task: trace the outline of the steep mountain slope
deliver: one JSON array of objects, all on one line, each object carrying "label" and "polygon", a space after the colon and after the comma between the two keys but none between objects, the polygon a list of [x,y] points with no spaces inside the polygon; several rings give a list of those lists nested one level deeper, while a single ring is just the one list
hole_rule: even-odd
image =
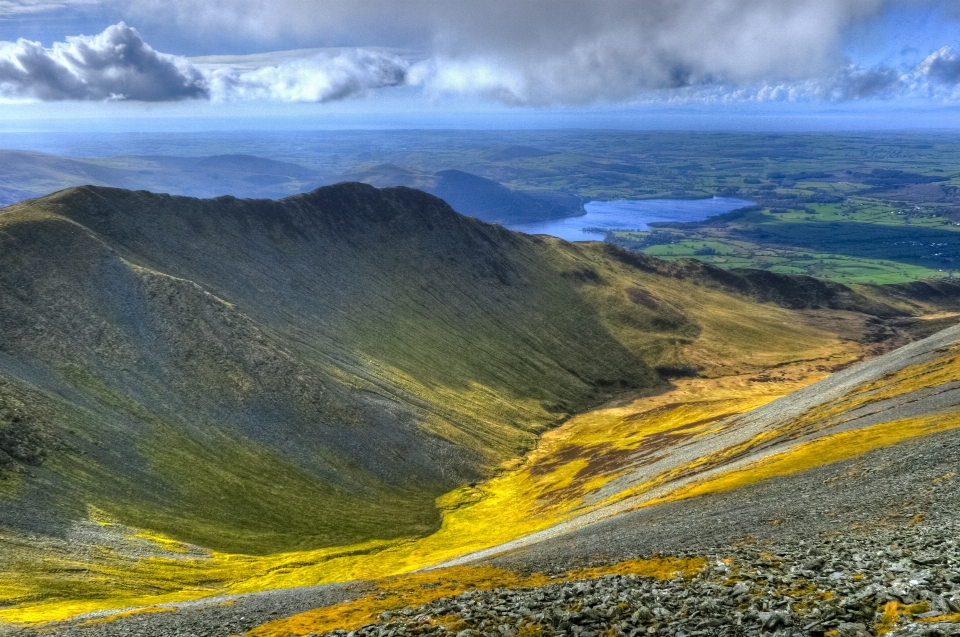
[{"label": "steep mountain slope", "polygon": [[[683,348],[704,329],[672,304],[630,297],[587,264],[594,252],[515,234],[459,216],[439,200],[415,191],[342,184],[283,201],[201,200],[84,187],[7,209],[2,216],[2,366],[10,409],[25,415],[13,425],[39,451],[9,453],[24,463],[49,454],[39,477],[4,483],[19,501],[45,501],[28,514],[18,506],[3,508],[4,523],[46,530],[54,519],[76,519],[90,503],[149,528],[170,531],[210,547],[258,550],[423,532],[438,522],[432,498],[464,481],[471,480],[532,445],[539,431],[613,393],[660,382],[652,367],[681,361]],[[826,333],[798,330],[799,346],[830,340]],[[371,512],[346,523],[335,513],[345,508]],[[281,478],[295,498],[273,498]]]},{"label": "steep mountain slope", "polygon": [[[669,264],[600,244],[577,244],[518,234],[457,214],[439,199],[418,191],[347,183],[282,200],[194,199],[90,187],[69,190],[0,211],[0,542],[17,549],[6,552],[0,591],[8,604],[46,604],[44,613],[115,607],[149,595],[199,596],[231,585],[246,590],[286,584],[303,565],[315,582],[369,567],[399,571],[462,552],[464,537],[439,533],[424,550],[405,539],[425,536],[440,526],[442,509],[492,516],[467,506],[473,493],[464,485],[513,466],[548,428],[626,391],[668,395],[667,378],[700,374],[702,383],[731,376],[748,386],[771,368],[791,370],[796,385],[907,340],[890,322],[936,305],[903,292],[893,304],[839,286],[820,287],[804,278],[736,276],[684,262]],[[582,494],[577,492],[544,517],[530,519],[533,531],[569,513]],[[328,561],[356,555],[367,561],[331,571]],[[133,554],[122,551],[116,534],[138,538]],[[478,541],[485,545],[519,527],[495,529]],[[400,543],[416,553],[377,554]],[[179,553],[201,560],[185,570]],[[247,553],[241,560],[209,550]],[[258,557],[292,549],[315,551]]]},{"label": "steep mountain slope", "polygon": [[[710,629],[736,625],[748,635],[768,633],[767,618],[780,617],[785,625],[816,627],[815,636],[833,629],[864,635],[882,635],[902,625],[919,629],[955,629],[960,621],[960,572],[956,571],[957,527],[956,453],[960,447],[957,378],[960,356],[960,327],[956,327],[858,366],[733,418],[696,419],[698,414],[738,403],[730,388],[704,397],[711,379],[683,380],[670,392],[576,418],[557,430],[517,471],[480,486],[485,496],[463,497],[459,507],[449,509],[444,531],[468,546],[504,525],[520,524],[564,502],[557,494],[588,484],[610,493],[621,476],[631,478],[666,460],[664,479],[619,505],[607,506],[527,538],[463,557],[440,568],[347,587],[281,590],[235,599],[239,609],[226,611],[222,604],[172,604],[155,609],[171,612],[116,616],[107,624],[76,622],[60,626],[65,634],[104,637],[146,629],[165,634],[204,632],[224,636],[248,630],[255,637],[324,634],[336,628],[374,636],[392,630],[452,636],[466,627],[481,630],[493,625],[550,635],[565,631],[562,621],[592,630],[638,628],[647,632]],[[266,577],[309,580],[324,581],[306,554],[280,560]],[[497,494],[512,482],[512,496],[530,508],[518,518]],[[723,461],[688,464],[682,457],[692,448],[709,451],[702,459]],[[620,452],[598,452],[597,435],[603,431]],[[374,555],[371,565],[391,560],[407,546]],[[313,594],[321,607],[302,613]],[[744,446],[744,429],[761,428]],[[621,494],[631,496],[630,484],[620,484]],[[572,451],[572,442],[595,443]],[[589,497],[573,508],[589,509]],[[740,406],[750,401],[741,387]]]},{"label": "steep mountain slope", "polygon": [[[263,529],[300,516],[303,526],[286,530],[298,542],[343,542],[356,537],[355,525],[382,530],[380,523],[357,515],[347,524],[334,511],[364,509],[357,497],[380,509],[386,501],[406,503],[381,513],[398,522],[387,534],[422,532],[435,523],[433,497],[530,445],[537,430],[615,389],[654,383],[655,375],[644,362],[605,332],[591,307],[561,275],[519,251],[519,239],[505,231],[461,218],[439,201],[413,191],[380,192],[370,187],[340,186],[278,204],[225,199],[206,202],[82,187],[3,213],[2,349],[10,403],[39,413],[36,427],[15,423],[42,448],[62,450],[47,462],[72,478],[23,482],[21,498],[48,497],[66,488],[49,507],[76,517],[85,498],[71,492],[86,471],[98,476],[81,490],[134,496],[113,504],[152,528],[183,530],[180,522],[164,517],[167,506],[198,517],[199,528],[210,522],[212,495],[228,507],[217,514],[236,518],[239,547],[262,551],[294,540],[266,541]],[[275,520],[259,505],[284,477],[292,481],[285,489],[312,505],[282,501]],[[258,494],[244,479],[228,480],[219,472],[226,462],[271,475]],[[192,539],[217,546],[217,538],[199,530]],[[311,517],[293,515],[303,505],[315,512]],[[283,470],[267,471],[275,454]]]}]

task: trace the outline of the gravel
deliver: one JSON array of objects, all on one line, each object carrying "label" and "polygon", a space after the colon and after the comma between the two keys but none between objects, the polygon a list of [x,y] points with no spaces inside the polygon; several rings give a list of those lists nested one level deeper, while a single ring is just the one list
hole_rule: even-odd
[{"label": "gravel", "polygon": [[[682,557],[707,557],[711,565],[696,578],[668,580],[613,575],[587,581],[559,583],[537,588],[472,592],[383,616],[379,622],[356,631],[351,637],[451,637],[537,637],[604,637],[740,635],[864,637],[875,633],[889,602],[901,604],[898,621],[887,635],[960,635],[960,476],[960,437],[951,431],[867,453],[859,458],[723,493],[626,513],[491,560],[497,566],[559,575],[573,568],[601,566],[657,553]],[[949,621],[928,620],[958,614]]]},{"label": "gravel", "polygon": [[[350,633],[348,637],[400,637],[406,635],[428,637],[518,637],[542,635],[565,637],[664,635],[683,637],[739,635],[822,636],[834,630],[839,637],[870,636],[891,602],[903,605],[901,621],[915,624],[897,628],[890,635],[960,635],[958,621],[922,621],[960,613],[960,545],[957,526],[927,526],[915,529],[890,529],[866,535],[827,538],[785,546],[741,544],[711,558],[710,565],[693,579],[660,580],[629,575],[611,575],[589,580],[557,583],[533,588],[466,592],[458,596],[382,614],[379,621]],[[347,636],[346,631],[333,631],[329,636]]]},{"label": "gravel", "polygon": [[65,637],[224,637],[241,634],[258,625],[312,609],[354,599],[370,590],[371,586],[366,583],[343,584],[279,589],[250,594],[206,599],[190,602],[161,605],[171,609],[167,612],[152,612],[128,615],[111,621],[96,621],[111,613],[95,613],[64,622],[33,628],[0,627],[2,637],[34,637],[42,635],[61,635]]}]

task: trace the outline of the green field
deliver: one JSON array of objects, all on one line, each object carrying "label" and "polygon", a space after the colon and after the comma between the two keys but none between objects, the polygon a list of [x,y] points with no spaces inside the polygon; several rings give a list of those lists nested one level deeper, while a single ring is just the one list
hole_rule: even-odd
[{"label": "green field", "polygon": [[[760,209],[727,215],[705,224],[661,224],[650,233],[614,233],[606,240],[664,258],[695,257],[723,267],[752,267],[787,273],[807,274],[842,282],[890,283],[947,276],[960,262],[960,136],[950,133],[770,134],[653,132],[519,131],[509,133],[398,131],[365,138],[364,150],[357,149],[360,133],[328,134],[326,144],[339,143],[337,154],[313,155],[312,161],[324,172],[342,171],[357,164],[368,166],[384,163],[414,166],[424,171],[455,168],[495,180],[517,190],[566,192],[588,200],[663,198],[737,197],[758,203]],[[284,160],[299,161],[289,154]]]}]

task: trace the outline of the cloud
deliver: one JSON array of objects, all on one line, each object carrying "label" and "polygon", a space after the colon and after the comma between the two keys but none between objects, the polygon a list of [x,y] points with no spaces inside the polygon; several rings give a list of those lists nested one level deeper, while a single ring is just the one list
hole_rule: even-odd
[{"label": "cloud", "polygon": [[406,83],[409,64],[399,56],[373,50],[349,49],[315,53],[306,57],[283,60],[275,64],[267,64],[258,68],[248,69],[249,61],[240,56],[225,64],[197,64],[210,78],[211,97],[217,101],[262,100],[289,102],[328,102],[365,94],[370,89],[400,86]]},{"label": "cloud", "polygon": [[19,16],[42,13],[61,10],[70,6],[83,5],[95,5],[97,0],[0,0],[0,18],[8,16]]},{"label": "cloud", "polygon": [[[120,22],[97,36],[77,36],[46,50],[37,42],[0,43],[0,98],[169,101],[195,98],[219,101],[331,102],[398,86],[416,86],[426,95],[467,95],[514,105],[540,107],[632,102],[706,102],[810,100],[839,101],[910,96],[952,99],[960,80],[960,56],[945,47],[912,71],[881,66],[865,68],[850,62],[842,49],[845,30],[881,17],[893,7],[933,0],[592,0],[404,0],[140,0],[127,8],[154,29],[168,28],[186,38],[206,38],[220,47],[239,46],[266,49],[270,44],[333,43],[352,46],[190,59],[156,52],[133,29]],[[0,0],[31,7],[58,0]]]},{"label": "cloud", "polygon": [[950,47],[943,47],[924,60],[917,68],[918,73],[943,84],[952,86],[960,83],[960,55],[953,53]]},{"label": "cloud", "polygon": [[409,63],[396,55],[383,51],[359,49],[340,49],[288,54],[221,57],[198,62],[156,51],[145,42],[137,31],[123,23],[109,27],[100,35],[71,37],[47,50],[39,43],[21,39],[15,43],[0,41],[0,98],[47,100],[122,100],[154,102],[200,99],[219,101],[262,100],[288,102],[329,102],[363,94],[370,89],[398,86],[406,82]]},{"label": "cloud", "polygon": [[900,75],[892,69],[884,67],[863,70],[855,67],[848,67],[836,75],[832,83],[825,86],[822,94],[824,98],[839,101],[883,97],[892,93],[902,82]]},{"label": "cloud", "polygon": [[44,48],[40,43],[22,39],[14,43],[0,41],[0,96],[8,98],[30,98],[48,101],[61,100],[115,100],[168,101],[208,97],[207,79],[184,58],[157,52],[144,42],[137,31],[121,22],[108,28],[100,35],[68,37],[66,42],[55,43],[51,49]]},{"label": "cloud", "polygon": [[849,64],[842,51],[843,34],[849,27],[878,17],[895,4],[908,4],[910,0],[539,0],[253,0],[140,0],[130,8],[140,19],[169,24],[195,36],[216,37],[222,42],[255,40],[260,48],[281,42],[396,46],[421,50],[429,60],[413,72],[418,84],[437,92],[470,92],[511,103],[538,106],[624,101],[653,92],[708,86],[742,87],[757,84],[801,83],[814,78],[829,78]]}]

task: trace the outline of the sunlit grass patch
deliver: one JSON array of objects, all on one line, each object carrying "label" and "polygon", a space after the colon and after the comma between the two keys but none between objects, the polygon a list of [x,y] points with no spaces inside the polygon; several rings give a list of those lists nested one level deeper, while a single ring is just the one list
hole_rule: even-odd
[{"label": "sunlit grass patch", "polygon": [[[584,495],[619,475],[622,469],[615,461],[623,452],[643,448],[643,440],[701,421],[686,432],[695,435],[710,428],[715,419],[731,412],[749,410],[813,379],[781,383],[752,384],[739,379],[682,379],[673,391],[577,416],[546,435],[519,467],[483,483],[454,490],[436,501],[444,516],[440,530],[424,538],[409,538],[262,556],[236,555],[212,551],[202,556],[190,555],[182,544],[157,532],[130,531],[137,540],[155,543],[159,552],[171,552],[179,557],[128,560],[106,551],[85,559],[37,554],[0,575],[0,585],[8,582],[9,599],[18,600],[18,606],[0,610],[1,620],[20,622],[50,621],[99,610],[180,601],[227,593],[244,593],[274,588],[387,577],[423,568],[477,550],[487,548],[548,527],[584,511]],[[572,449],[587,449],[581,458],[556,459]],[[108,529],[113,528],[102,512],[92,512]]]},{"label": "sunlit grass patch", "polygon": [[644,503],[645,506],[739,488],[770,478],[788,475],[862,455],[874,449],[895,444],[911,438],[960,427],[960,414],[954,413],[898,420],[829,435],[809,442],[800,444],[785,451],[757,461],[743,468],[730,471],[678,489],[672,492]]}]

